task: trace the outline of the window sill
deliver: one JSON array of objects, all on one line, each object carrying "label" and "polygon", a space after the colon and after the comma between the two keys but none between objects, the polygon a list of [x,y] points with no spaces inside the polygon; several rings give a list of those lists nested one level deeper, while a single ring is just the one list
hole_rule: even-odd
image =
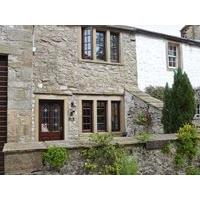
[{"label": "window sill", "polygon": [[122,66],[125,64],[119,63],[109,62],[105,61],[97,60],[81,59],[79,59],[79,62],[82,63],[93,63],[97,64],[112,65],[118,66]]},{"label": "window sill", "polygon": [[[95,133],[91,132],[83,132],[78,136],[83,137],[87,137]],[[112,134],[111,132],[112,136],[117,137],[122,137],[122,131],[117,131],[119,132],[112,132]],[[110,132],[96,132],[99,134],[103,134],[101,135],[106,134],[107,134]]]},{"label": "window sill", "polygon": [[171,67],[167,66],[167,70],[169,71],[173,71],[178,69],[178,67]]}]

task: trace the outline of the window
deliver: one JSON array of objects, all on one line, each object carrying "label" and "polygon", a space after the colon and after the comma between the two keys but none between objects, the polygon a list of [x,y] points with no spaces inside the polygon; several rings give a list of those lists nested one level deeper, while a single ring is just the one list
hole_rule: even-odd
[{"label": "window", "polygon": [[92,132],[93,130],[93,116],[92,118],[93,114],[92,115],[93,110],[92,108],[93,106],[93,101],[87,100],[87,101],[85,100],[83,101],[82,102],[82,131],[85,132]]},{"label": "window", "polygon": [[177,68],[179,64],[179,46],[177,44],[169,43],[168,44],[168,67],[171,68]]},{"label": "window", "polygon": [[[99,29],[99,27],[91,27],[87,26],[89,27],[82,27],[82,42],[81,40],[82,46],[82,59],[92,60],[100,62],[103,61],[118,63],[120,62],[120,33],[118,33],[106,30],[103,28]],[[111,39],[107,40],[107,37],[108,39],[110,34],[110,38]],[[106,55],[109,54],[108,56]]]},{"label": "window", "polygon": [[111,55],[110,56],[111,58],[111,62],[115,62],[118,63],[119,61],[119,35],[120,34],[116,33],[111,32],[110,35],[110,51]]},{"label": "window", "polygon": [[196,109],[196,117],[200,118],[200,103],[198,103]]},{"label": "window", "polygon": [[92,28],[90,27],[86,27],[82,28],[82,58],[85,59],[92,59],[92,37],[93,39],[92,34]]},{"label": "window", "polygon": [[105,32],[100,31],[96,31],[96,58],[99,60],[105,60],[106,56],[105,55]]},{"label": "window", "polygon": [[112,127],[112,131],[120,131],[120,101],[112,101],[111,104],[111,117]]},{"label": "window", "polygon": [[39,117],[39,128],[40,132],[39,135],[39,139],[40,141],[51,140],[59,140],[63,139],[63,101],[58,100],[40,100],[39,103],[39,108],[40,112]]},{"label": "window", "polygon": [[97,101],[97,130],[100,131],[107,131],[106,123],[107,117],[107,102],[105,101]]}]

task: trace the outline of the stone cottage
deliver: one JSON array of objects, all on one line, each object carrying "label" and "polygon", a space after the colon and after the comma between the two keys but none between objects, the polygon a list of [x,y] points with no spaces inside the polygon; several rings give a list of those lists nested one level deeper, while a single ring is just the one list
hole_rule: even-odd
[{"label": "stone cottage", "polygon": [[115,137],[130,136],[138,132],[142,131],[142,127],[136,123],[137,116],[142,112],[148,112],[151,117],[151,124],[150,131],[154,133],[162,133],[162,126],[160,122],[161,117],[162,103],[140,91],[137,86],[136,41],[134,28],[121,26],[80,26],[0,26],[0,170],[2,174],[19,173],[23,173],[27,171],[36,170],[41,163],[41,154],[40,150],[46,149],[49,144],[53,144],[67,147],[71,146],[78,147],[77,143],[81,144],[82,139],[93,133],[99,132],[111,132]]}]

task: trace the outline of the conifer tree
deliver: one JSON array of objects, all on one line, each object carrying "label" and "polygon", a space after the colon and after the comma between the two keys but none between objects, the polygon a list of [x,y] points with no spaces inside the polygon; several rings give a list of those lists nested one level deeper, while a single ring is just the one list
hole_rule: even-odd
[{"label": "conifer tree", "polygon": [[171,107],[171,90],[168,85],[168,82],[165,87],[163,99],[164,105],[163,104],[162,117],[162,122],[164,130],[164,133],[170,133],[171,129],[171,113],[170,115]]},{"label": "conifer tree", "polygon": [[180,127],[187,123],[192,123],[193,118],[195,113],[195,104],[194,91],[191,84],[187,74],[182,72],[181,68],[178,68],[174,75],[174,82],[171,89],[166,85],[165,91],[164,102],[163,114],[162,121],[164,128],[164,132],[167,133],[176,133]]},{"label": "conifer tree", "polygon": [[187,123],[192,123],[193,118],[195,113],[195,102],[194,91],[191,84],[187,74],[182,72],[181,68],[179,68],[176,73],[175,71],[174,79],[174,83],[172,87],[172,91],[171,95],[172,101],[173,101],[171,110],[172,122],[172,127],[171,132],[177,132],[180,127]]}]

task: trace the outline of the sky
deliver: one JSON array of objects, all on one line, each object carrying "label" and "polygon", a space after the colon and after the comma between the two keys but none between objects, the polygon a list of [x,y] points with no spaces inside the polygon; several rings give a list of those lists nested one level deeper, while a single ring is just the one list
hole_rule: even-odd
[{"label": "sky", "polygon": [[136,25],[133,27],[136,27],[152,31],[163,33],[171,35],[180,36],[180,32],[181,28],[185,25]]}]

